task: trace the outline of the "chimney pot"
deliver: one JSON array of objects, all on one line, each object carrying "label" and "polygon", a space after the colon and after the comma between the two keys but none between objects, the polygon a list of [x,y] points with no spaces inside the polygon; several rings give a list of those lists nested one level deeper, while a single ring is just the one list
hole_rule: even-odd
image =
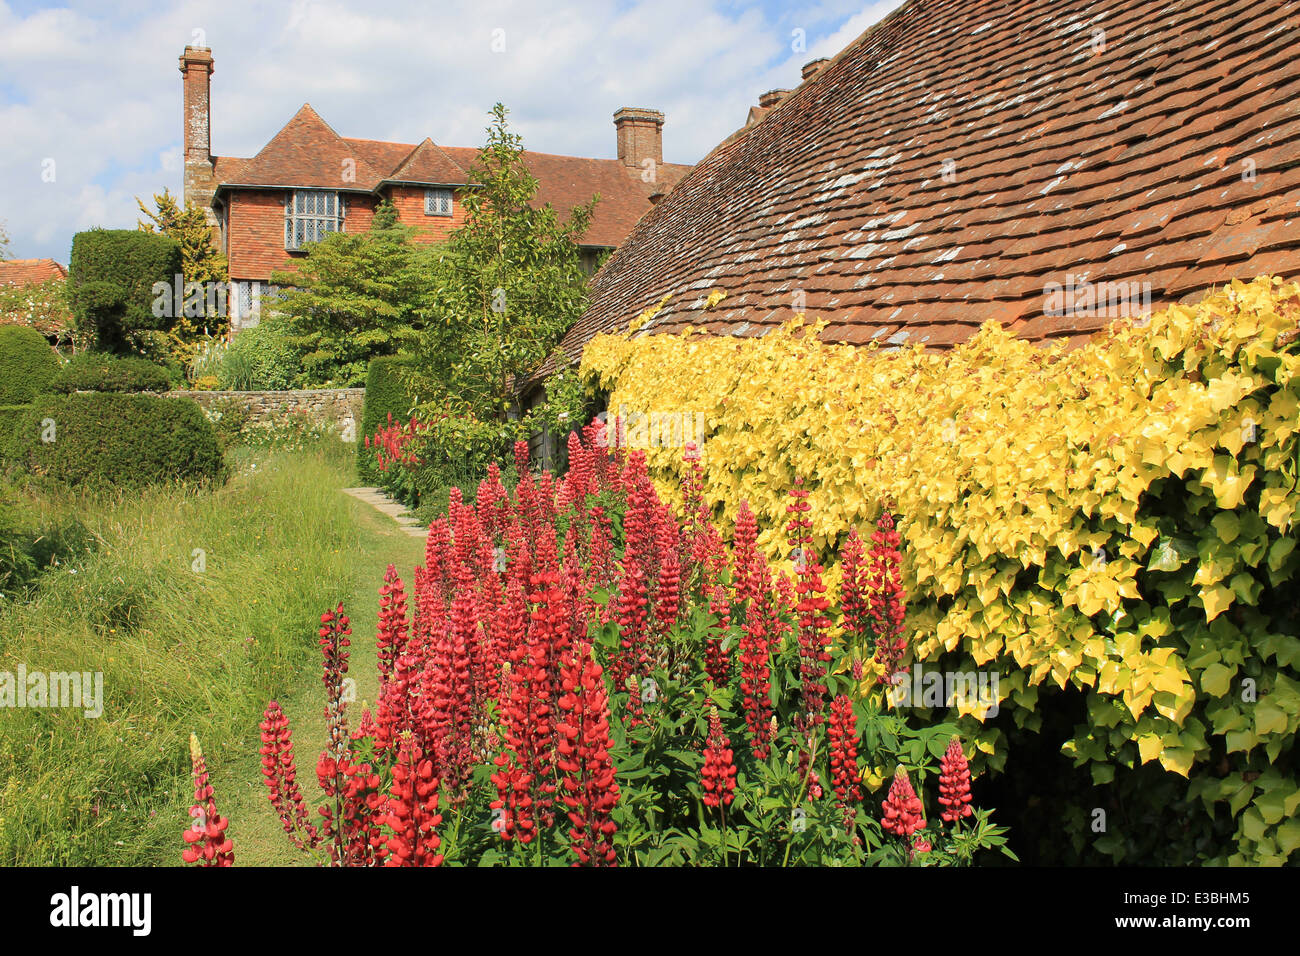
[{"label": "chimney pot", "polygon": [[820,58],[809,62],[802,67],[802,79],[806,81],[818,72],[829,62],[829,58]]},{"label": "chimney pot", "polygon": [[657,110],[624,106],[613,115],[616,128],[618,158],[626,167],[645,168],[645,160],[652,160],[656,166],[662,163],[662,127],[664,123],[664,114]]}]

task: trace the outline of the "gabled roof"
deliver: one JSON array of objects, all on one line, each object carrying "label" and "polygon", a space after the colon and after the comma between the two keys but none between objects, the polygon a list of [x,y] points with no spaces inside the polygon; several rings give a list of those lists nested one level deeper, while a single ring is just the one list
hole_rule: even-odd
[{"label": "gabled roof", "polygon": [[[431,185],[466,185],[472,181],[471,170],[477,165],[478,149],[461,147],[440,147],[428,138],[416,145],[339,137],[308,104],[253,158],[214,157],[214,171],[219,191],[236,187],[316,187],[374,192],[385,183],[417,183]],[[575,206],[588,202],[596,193],[601,196],[583,244],[613,248],[623,241],[639,219],[653,206],[652,198],[671,188],[692,168],[688,165],[664,163],[656,167],[656,182],[643,183],[641,167],[627,167],[621,161],[564,156],[524,151],[523,162],[538,181],[537,205],[550,203],[563,220]],[[345,182],[340,178],[345,159],[354,162],[355,181]]]},{"label": "gabled roof", "polygon": [[[911,0],[864,34],[755,124],[719,146],[647,215],[594,279],[590,307],[562,344],[571,358],[598,332],[626,329],[629,321],[669,292],[673,296],[646,329],[669,332],[692,324],[732,334],[759,334],[801,312],[829,323],[823,335],[831,341],[947,346],[966,339],[986,320],[997,319],[1031,341],[1086,336],[1114,320],[1112,315],[1050,315],[1044,305],[1050,283],[1149,282],[1154,305],[1193,296],[1234,276],[1300,273],[1300,20],[1294,3],[1281,0],[1052,0]],[[706,313],[703,300],[717,287],[728,295]]]},{"label": "gabled roof", "polygon": [[38,284],[53,279],[67,279],[67,269],[53,259],[22,259],[0,261],[0,285],[11,285],[22,286]]},{"label": "gabled roof", "polygon": [[256,156],[226,170],[227,174],[237,174],[238,180],[219,179],[222,185],[313,186],[335,189],[372,191],[382,179],[379,172],[354,150],[325,123],[309,104],[305,104]]},{"label": "gabled roof", "polygon": [[442,185],[464,185],[470,182],[467,172],[448,157],[446,153],[434,144],[431,139],[426,138],[390,173],[384,177],[385,181],[419,183]]}]

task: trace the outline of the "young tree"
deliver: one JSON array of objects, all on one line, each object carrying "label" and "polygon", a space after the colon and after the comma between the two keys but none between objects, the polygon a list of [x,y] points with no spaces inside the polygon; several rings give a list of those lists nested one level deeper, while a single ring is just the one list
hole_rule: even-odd
[{"label": "young tree", "polygon": [[534,206],[538,184],[523,162],[522,139],[508,129],[506,108],[498,102],[493,109],[486,143],[471,174],[478,184],[462,192],[466,223],[454,232],[441,252],[437,288],[429,306],[430,320],[420,345],[418,366],[427,386],[454,398],[466,412],[491,421],[506,418],[516,398],[516,383],[545,358],[587,305],[587,277],[580,266],[578,242],[587,229],[598,197],[574,209],[563,223],[550,205]]},{"label": "young tree", "polygon": [[423,312],[432,282],[429,250],[409,241],[415,229],[401,224],[395,209],[387,200],[378,206],[368,231],[360,233],[334,232],[321,241],[307,245],[307,257],[296,272],[275,272],[271,280],[282,286],[282,299],[274,306],[287,323],[293,344],[304,352],[304,367],[312,383],[351,386],[364,383],[369,359],[412,348],[424,323]]},{"label": "young tree", "polygon": [[[181,248],[181,270],[184,283],[228,282],[228,264],[226,258],[213,244],[212,231],[201,208],[188,203],[183,210],[166,188],[163,193],[152,196],[157,211],[150,211],[137,196],[137,205],[148,221],[138,220],[138,228],[141,232],[162,234],[176,241]],[[210,334],[223,327],[226,317],[213,310],[210,315],[206,305],[208,298],[205,294],[204,314],[196,317],[178,314],[174,333],[185,342],[191,342],[201,335]]]}]

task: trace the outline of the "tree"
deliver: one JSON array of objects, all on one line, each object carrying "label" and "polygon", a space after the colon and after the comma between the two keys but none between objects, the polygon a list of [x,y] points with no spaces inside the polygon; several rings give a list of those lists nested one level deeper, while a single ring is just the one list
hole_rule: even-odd
[{"label": "tree", "polygon": [[[163,193],[152,196],[157,212],[150,211],[137,196],[139,210],[151,221],[138,220],[138,231],[165,235],[178,243],[181,251],[181,271],[184,283],[226,283],[229,279],[227,258],[218,250],[212,240],[212,232],[202,208],[188,203],[183,210],[165,187]],[[224,322],[225,316],[207,306],[210,297],[205,295],[203,314],[198,316],[179,315],[175,332],[184,342],[191,342]]]},{"label": "tree", "polygon": [[578,243],[586,231],[599,196],[574,209],[563,223],[550,205],[533,206],[538,184],[523,162],[522,137],[509,131],[505,106],[494,105],[486,143],[471,174],[477,185],[462,192],[466,223],[452,233],[439,261],[439,279],[429,307],[429,323],[420,344],[418,367],[427,384],[454,398],[466,412],[492,421],[506,418],[515,401],[517,383],[546,357],[587,305],[587,277],[581,268]]},{"label": "tree", "polygon": [[275,272],[271,280],[283,287],[282,299],[274,306],[288,324],[292,343],[304,352],[304,367],[312,383],[348,386],[363,384],[370,358],[398,353],[416,344],[432,282],[430,251],[409,241],[415,229],[401,224],[392,204],[384,200],[377,208],[368,231],[360,233],[334,232],[318,243],[307,244],[307,255],[297,272]]},{"label": "tree", "polygon": [[10,240],[3,222],[0,222],[0,261],[10,258]]}]

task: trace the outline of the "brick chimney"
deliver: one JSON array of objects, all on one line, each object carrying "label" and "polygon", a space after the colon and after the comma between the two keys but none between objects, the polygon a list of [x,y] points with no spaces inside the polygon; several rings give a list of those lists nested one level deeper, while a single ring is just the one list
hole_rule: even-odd
[{"label": "brick chimney", "polygon": [[769,91],[760,95],[758,104],[760,108],[767,109],[774,107],[790,93],[790,90],[783,89]]},{"label": "brick chimney", "polygon": [[623,107],[613,115],[616,128],[618,158],[625,166],[640,169],[646,168],[643,164],[646,159],[653,160],[655,166],[662,164],[662,128],[664,121],[664,114],[658,110],[630,107]]},{"label": "brick chimney", "polygon": [[213,58],[208,48],[187,46],[179,59],[180,69],[183,76],[183,138],[184,166],[183,203],[192,202],[204,208],[210,224],[216,227],[217,221],[211,207],[216,184],[210,147],[210,76],[213,71]]},{"label": "brick chimney", "polygon": [[809,62],[802,67],[802,78],[805,82],[818,72],[829,62],[829,58],[820,58]]}]

